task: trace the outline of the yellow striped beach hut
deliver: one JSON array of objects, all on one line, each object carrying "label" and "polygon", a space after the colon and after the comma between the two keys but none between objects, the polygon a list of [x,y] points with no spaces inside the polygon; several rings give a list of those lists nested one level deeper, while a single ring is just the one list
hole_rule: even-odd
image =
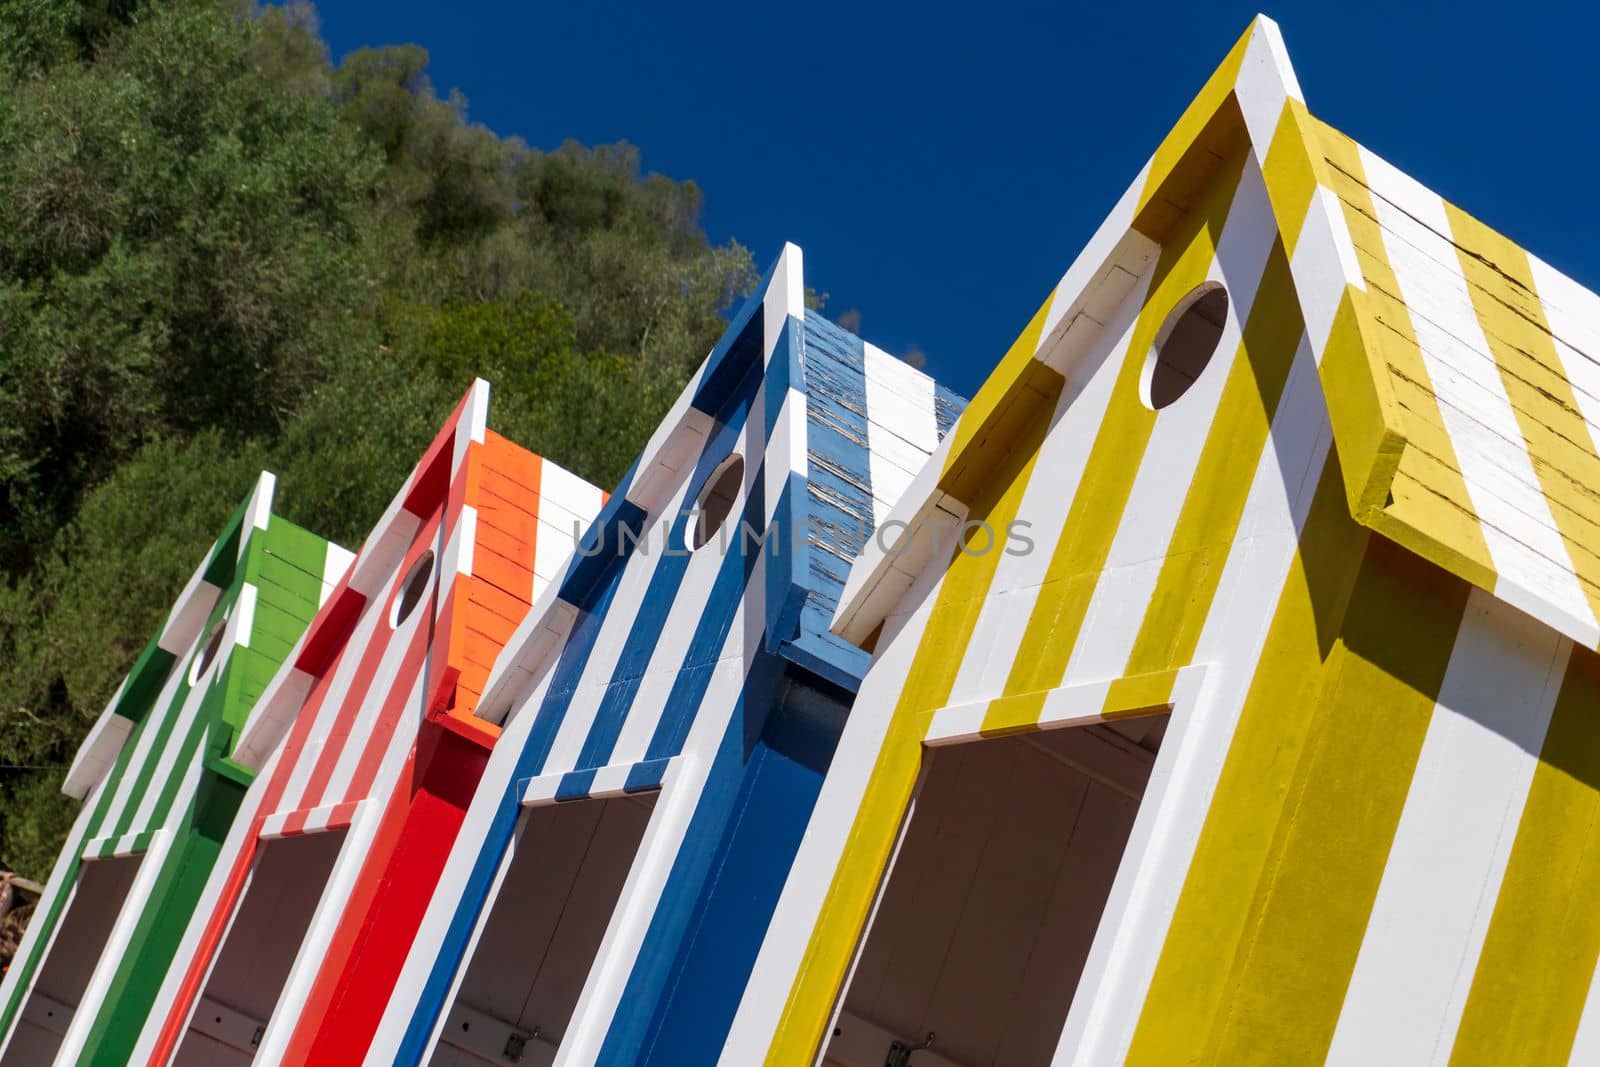
[{"label": "yellow striped beach hut", "polygon": [[721,1055],[723,1063],[943,1066],[1001,1064],[1600,1063],[1600,839],[1600,299],[1309,113],[1275,24],[1259,17],[1233,48],[1029,323],[853,568],[833,629],[874,653]]}]

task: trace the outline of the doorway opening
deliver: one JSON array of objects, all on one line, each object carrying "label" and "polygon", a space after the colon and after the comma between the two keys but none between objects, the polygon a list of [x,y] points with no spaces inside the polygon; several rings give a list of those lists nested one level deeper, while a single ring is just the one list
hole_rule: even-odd
[{"label": "doorway opening", "polygon": [[233,1067],[250,1063],[284,987],[338,857],[346,831],[341,829],[264,841],[231,926],[222,943],[174,1062],[175,1067]]},{"label": "doorway opening", "polygon": [[1049,730],[926,750],[929,765],[850,980],[824,1057],[828,1067],[882,1067],[887,1062],[908,1062],[916,1067],[980,1067],[1051,1062],[1169,719],[1164,713],[1097,725]]},{"label": "doorway opening", "polygon": [[561,1043],[643,837],[656,797],[654,792],[533,807],[524,813],[510,864],[470,960],[455,1001],[449,1006],[439,1045],[431,1062],[434,1067],[462,1064],[549,1064]]},{"label": "doorway opening", "polygon": [[136,855],[86,861],[81,867],[76,886],[31,991],[19,1015],[14,1034],[2,1062],[7,1067],[51,1063],[105,949],[113,927],[135,879],[142,856]]}]

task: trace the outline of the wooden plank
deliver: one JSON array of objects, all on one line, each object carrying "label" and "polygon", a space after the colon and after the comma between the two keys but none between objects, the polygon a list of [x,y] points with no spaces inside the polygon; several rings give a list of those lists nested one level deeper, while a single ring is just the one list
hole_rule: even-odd
[{"label": "wooden plank", "polygon": [[64,1035],[75,1013],[74,1006],[37,992],[29,998],[22,1012],[22,1021],[58,1037]]},{"label": "wooden plank", "polygon": [[932,837],[928,845],[918,849],[918,862],[895,869],[905,875],[891,881],[879,913],[882,920],[894,915],[893,938],[876,947],[869,938],[867,952],[888,952],[883,983],[870,1002],[847,999],[847,1006],[892,1029],[909,1033],[925,1033],[928,1007],[954,932],[950,916],[957,915],[975,877],[984,842],[1005,814],[1001,796],[989,788],[1004,758],[1005,743],[971,745],[955,752],[956,758],[936,769],[933,776],[954,773],[957,783],[927,833]]},{"label": "wooden plank", "polygon": [[1010,1003],[1009,1019],[993,1061],[1003,1063],[1048,1063],[1058,1041],[1107,900],[1138,807],[1137,803],[1110,789],[1093,784],[1087,791],[1041,920],[1033,934],[1032,949]]},{"label": "wooden plank", "polygon": [[649,819],[650,808],[624,800],[583,801],[600,807],[600,817],[592,843],[574,879],[572,891],[518,1022],[530,1030],[537,1026],[557,1040],[564,1034],[592,966]]},{"label": "wooden plank", "polygon": [[[863,1017],[847,1011],[842,1013],[835,1026],[824,1063],[829,1067],[883,1067],[892,1044],[897,1041],[913,1047],[921,1042],[926,1035],[897,1034]],[[968,1065],[941,1053],[936,1036],[934,1047],[913,1052],[908,1067],[968,1067]]]},{"label": "wooden plank", "polygon": [[[880,1067],[891,1042],[936,1034],[936,1053],[952,1063],[1049,1062],[1095,935],[1166,721],[1152,716],[1147,721],[1060,729],[939,748],[917,799],[907,833],[846,995],[841,1021],[825,1060],[841,1067]],[[931,1052],[914,1054],[912,1067],[933,1063]]]},{"label": "wooden plank", "polygon": [[517,1025],[476,1010],[467,1005],[458,1003],[451,1009],[441,1032],[440,1043],[459,1055],[449,1056],[444,1048],[432,1060],[432,1067],[442,1067],[446,1064],[484,1064],[497,1065],[517,1064],[523,1067],[549,1067],[555,1060],[557,1045],[542,1034],[523,1029]]},{"label": "wooden plank", "polygon": [[191,1032],[208,1038],[220,1045],[246,1054],[247,1059],[254,1054],[264,1030],[265,1020],[247,1014],[212,998],[202,997],[197,1005],[190,1026]]},{"label": "wooden plank", "polygon": [[[1089,781],[1042,753],[1030,748],[1007,745],[994,751],[984,788],[997,797],[1002,815],[979,844],[975,874],[958,914],[944,918],[951,926],[950,941],[921,1028],[940,1034],[939,1047],[959,1060],[990,1064],[1005,1037],[1019,1022],[1016,1002],[1032,948],[1078,818]],[[1058,1029],[1066,1015],[1065,1003],[1054,1014]]]},{"label": "wooden plank", "polygon": [[1103,727],[1079,727],[1044,731],[1023,735],[1020,740],[1091,780],[1135,800],[1142,796],[1154,761],[1153,753]]}]

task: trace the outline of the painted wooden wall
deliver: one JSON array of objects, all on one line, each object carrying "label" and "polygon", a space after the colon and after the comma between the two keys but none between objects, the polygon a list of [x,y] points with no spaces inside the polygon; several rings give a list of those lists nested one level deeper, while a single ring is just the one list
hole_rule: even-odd
[{"label": "painted wooden wall", "polygon": [[274,839],[262,847],[234,920],[220,948],[202,998],[179,1045],[173,1062],[181,1067],[219,1067],[250,1064],[263,1034],[261,1021],[269,1019],[305,942],[305,937],[345,839],[345,830]]},{"label": "painted wooden wall", "polygon": [[505,1061],[500,1055],[513,1035],[537,1047],[523,1062],[538,1062],[538,1051],[552,1057],[560,1044],[645,831],[655,795],[648,793],[604,799],[551,803],[529,809],[523,818],[506,875],[430,1062],[437,1066]]}]

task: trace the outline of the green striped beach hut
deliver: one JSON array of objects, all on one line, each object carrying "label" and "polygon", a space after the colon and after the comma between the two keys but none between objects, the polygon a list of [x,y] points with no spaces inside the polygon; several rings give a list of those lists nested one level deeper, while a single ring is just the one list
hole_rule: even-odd
[{"label": "green striped beach hut", "polygon": [[251,776],[229,756],[255,702],[348,564],[352,554],[272,513],[274,477],[264,472],[232,517],[77,752],[62,789],[83,803],[0,992],[0,1066],[77,1062],[89,1039],[113,1029],[139,1029]]}]

